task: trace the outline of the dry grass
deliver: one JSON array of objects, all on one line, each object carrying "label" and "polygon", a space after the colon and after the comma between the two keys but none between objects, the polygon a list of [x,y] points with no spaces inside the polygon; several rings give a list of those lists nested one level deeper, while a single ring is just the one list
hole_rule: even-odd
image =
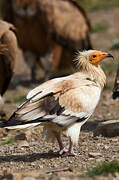
[{"label": "dry grass", "polygon": [[83,7],[90,11],[100,10],[101,9],[107,9],[115,7],[119,7],[119,0],[108,0],[110,1],[104,0],[99,0],[101,1],[97,0],[77,0]]}]

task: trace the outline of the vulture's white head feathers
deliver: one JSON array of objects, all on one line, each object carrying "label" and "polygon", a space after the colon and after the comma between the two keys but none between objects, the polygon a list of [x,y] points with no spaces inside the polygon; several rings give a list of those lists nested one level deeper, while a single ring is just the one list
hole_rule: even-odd
[{"label": "vulture's white head feathers", "polygon": [[93,77],[97,79],[95,80],[100,83],[98,84],[102,87],[104,86],[106,79],[105,75],[101,68],[100,69],[99,63],[104,59],[108,57],[114,58],[113,57],[110,53],[94,50],[87,50],[89,51],[84,51],[80,52],[80,50],[77,54],[77,56],[75,60],[73,61],[75,61],[77,65],[76,64],[77,68],[77,71],[82,72],[88,73],[89,74]]},{"label": "vulture's white head feathers", "polygon": [[114,58],[113,57],[110,53],[94,50],[89,50],[87,51],[81,51],[83,52],[78,51],[76,60],[77,64],[78,69],[79,68],[83,68],[83,71],[86,67],[87,65],[87,68],[89,64],[90,66],[90,64],[96,66],[94,67],[98,67],[99,63],[104,59],[108,57]]}]

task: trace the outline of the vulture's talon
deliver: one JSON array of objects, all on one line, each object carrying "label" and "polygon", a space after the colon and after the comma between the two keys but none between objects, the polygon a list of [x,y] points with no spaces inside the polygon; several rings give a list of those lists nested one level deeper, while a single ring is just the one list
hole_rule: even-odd
[{"label": "vulture's talon", "polygon": [[62,155],[68,152],[68,151],[65,147],[59,151],[59,155]]}]

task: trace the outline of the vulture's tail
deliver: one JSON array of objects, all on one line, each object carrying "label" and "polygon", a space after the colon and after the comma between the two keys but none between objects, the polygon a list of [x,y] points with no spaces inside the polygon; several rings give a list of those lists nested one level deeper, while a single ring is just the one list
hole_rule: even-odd
[{"label": "vulture's tail", "polygon": [[4,120],[0,121],[0,128],[13,129],[18,129],[16,130],[20,129],[24,129],[31,128],[40,124],[42,122],[35,121],[31,122],[33,121],[27,122],[23,122],[19,120],[18,121],[15,117],[15,112],[10,118],[9,120]]},{"label": "vulture's tail", "polygon": [[22,103],[12,115],[9,119],[10,120],[4,120],[0,121],[0,128],[13,129],[22,129],[31,128],[40,124],[41,124],[42,120],[42,119],[39,118],[39,103],[35,102],[34,103],[30,103],[30,99]]}]

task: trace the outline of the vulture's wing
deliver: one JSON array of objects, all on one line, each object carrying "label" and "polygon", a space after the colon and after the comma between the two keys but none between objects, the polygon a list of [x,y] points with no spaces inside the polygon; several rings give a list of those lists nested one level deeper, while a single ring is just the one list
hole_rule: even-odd
[{"label": "vulture's wing", "polygon": [[79,5],[77,1],[71,0],[58,0],[60,1],[54,0],[51,1],[47,0],[43,0],[45,1],[39,0],[38,3],[40,10],[40,12],[43,17],[44,23],[44,27],[45,25],[48,27],[49,35],[57,41],[63,44],[64,45],[70,46],[70,48],[74,47],[75,48],[79,48],[80,46],[81,41],[82,41],[87,37],[88,39],[88,33],[90,29],[90,24],[86,14],[83,8]]},{"label": "vulture's wing", "polygon": [[10,81],[12,77],[14,69],[15,62],[16,58],[17,50],[17,42],[16,37],[14,33],[15,28],[14,27],[14,26],[4,21],[0,20],[0,94],[3,95],[7,89]]},{"label": "vulture's wing", "polygon": [[100,90],[95,84],[95,83],[89,80],[85,79],[84,78],[82,82],[78,79],[72,79],[73,75],[68,78],[59,78],[51,80],[47,82],[32,90],[27,96],[27,101],[20,106],[19,107],[16,112],[12,115],[9,121],[5,124],[3,126],[8,128],[11,129],[31,127],[35,125],[37,125],[41,123],[50,123],[48,124],[54,123],[62,127],[66,127],[76,122],[81,122],[88,119],[89,118],[98,102],[100,94]]},{"label": "vulture's wing", "polygon": [[10,30],[14,32],[16,30],[14,26],[15,25],[13,25],[10,23],[6,22],[2,20],[0,20],[0,38],[6,31]]}]

